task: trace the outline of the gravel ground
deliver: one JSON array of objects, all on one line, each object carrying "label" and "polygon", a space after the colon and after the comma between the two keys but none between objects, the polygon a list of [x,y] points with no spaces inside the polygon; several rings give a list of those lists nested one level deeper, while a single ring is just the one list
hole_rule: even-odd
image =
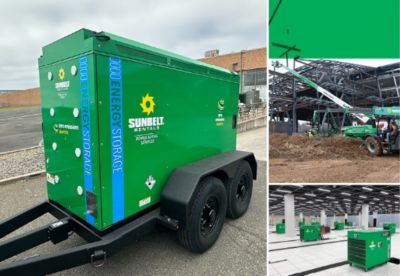
[{"label": "gravel ground", "polygon": [[37,171],[44,170],[44,163],[43,148],[42,147],[6,154],[0,154],[0,180],[21,175]]}]

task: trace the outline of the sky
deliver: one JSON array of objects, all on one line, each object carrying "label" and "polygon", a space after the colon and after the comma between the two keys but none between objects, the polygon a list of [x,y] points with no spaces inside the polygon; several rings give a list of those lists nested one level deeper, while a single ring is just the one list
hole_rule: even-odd
[{"label": "sky", "polygon": [[96,31],[105,31],[196,59],[203,57],[205,51],[212,49],[219,49],[221,54],[262,47],[266,46],[266,0],[170,0],[166,1],[158,0],[115,0],[111,1],[77,0],[64,1],[44,0],[14,0],[0,2],[0,90],[26,89],[39,86],[37,60],[41,54],[41,48],[50,43],[82,28],[86,28]]}]

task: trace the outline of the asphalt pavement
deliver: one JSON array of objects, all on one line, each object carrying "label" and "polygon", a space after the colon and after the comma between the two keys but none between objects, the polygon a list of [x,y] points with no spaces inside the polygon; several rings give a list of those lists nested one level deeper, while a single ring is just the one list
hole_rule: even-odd
[{"label": "asphalt pavement", "polygon": [[20,108],[4,108],[0,109],[0,152],[2,152],[24,148],[38,145],[42,139],[41,122],[41,107],[22,107]]},{"label": "asphalt pavement", "polygon": [[[253,194],[250,206],[246,214],[237,220],[226,219],[223,229],[217,242],[211,249],[202,254],[193,254],[178,244],[175,232],[160,227],[136,242],[126,245],[115,255],[108,259],[103,267],[96,268],[89,264],[57,273],[54,275],[266,275],[266,165],[264,161],[258,161],[258,167],[259,175],[254,184]],[[43,201],[47,199],[44,176],[29,179],[0,186],[0,221]],[[74,234],[68,240],[53,246],[51,242],[19,255],[12,260],[53,252],[83,243],[81,239]],[[55,221],[49,214],[31,223],[12,235],[31,230],[36,227]]]}]

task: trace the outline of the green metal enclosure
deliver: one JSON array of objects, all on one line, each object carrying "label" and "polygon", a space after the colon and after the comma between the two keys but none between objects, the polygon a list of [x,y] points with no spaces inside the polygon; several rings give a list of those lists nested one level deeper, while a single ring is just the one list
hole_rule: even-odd
[{"label": "green metal enclosure", "polygon": [[303,241],[313,241],[321,239],[321,226],[317,225],[304,225],[300,227],[300,240]]},{"label": "green metal enclosure", "polygon": [[353,223],[349,221],[347,223],[346,221],[346,226],[351,226],[349,227],[353,226]]},{"label": "green metal enclosure", "polygon": [[335,231],[336,230],[344,230],[345,223],[343,222],[339,222],[338,221],[334,222]]},{"label": "green metal enclosure", "polygon": [[299,221],[298,225],[300,229],[304,224],[305,226],[305,224],[303,221]]},{"label": "green metal enclosure", "polygon": [[320,226],[320,222],[318,221],[315,221],[311,222],[311,225]]},{"label": "green metal enclosure", "polygon": [[107,33],[96,33],[86,29],[82,29],[44,47],[39,62],[44,144],[47,178],[48,198],[57,203],[101,231],[158,203],[163,187],[172,172],[180,166],[218,154],[236,149],[236,118],[238,110],[239,77],[235,73]]},{"label": "green metal enclosure", "polygon": [[283,223],[278,223],[280,224],[276,224],[276,233],[279,234],[284,234],[285,232],[285,224]]},{"label": "green metal enclosure", "polygon": [[392,234],[396,233],[396,231],[397,225],[394,223],[384,223],[383,225],[383,229],[387,230]]},{"label": "green metal enclosure", "polygon": [[391,244],[391,237],[389,231],[381,230],[359,230],[355,231],[348,231],[348,260],[349,264],[363,268],[365,271],[371,268],[388,262],[390,258]]}]

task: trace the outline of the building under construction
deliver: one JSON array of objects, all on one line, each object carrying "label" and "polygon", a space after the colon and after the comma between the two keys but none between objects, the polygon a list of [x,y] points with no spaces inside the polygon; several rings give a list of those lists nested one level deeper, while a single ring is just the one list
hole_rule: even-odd
[{"label": "building under construction", "polygon": [[[378,67],[373,67],[332,60],[310,60],[296,59],[289,61],[294,68],[293,72],[287,71],[283,72],[274,66],[269,71],[269,86],[270,120],[276,122],[290,122],[294,132],[298,132],[298,120],[316,122],[338,128],[351,122],[347,115],[349,110],[336,102],[329,95],[321,93],[321,91],[329,91],[333,98],[346,103],[346,107],[351,106],[352,112],[368,112],[372,106],[400,106],[400,63],[394,63]],[[296,73],[300,74],[304,79],[295,76]]]}]

